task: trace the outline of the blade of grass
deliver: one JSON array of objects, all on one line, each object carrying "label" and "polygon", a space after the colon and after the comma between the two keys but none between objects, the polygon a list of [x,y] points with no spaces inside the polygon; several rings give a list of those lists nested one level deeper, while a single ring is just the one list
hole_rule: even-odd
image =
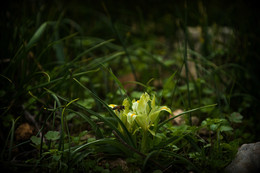
[{"label": "blade of grass", "polygon": [[[126,134],[126,136],[121,133],[118,129],[117,126],[112,123],[107,119],[95,112],[89,109],[88,109],[81,105],[76,103],[74,103],[72,104],[79,108],[85,111],[94,116],[95,116],[102,121],[107,125],[113,130],[114,130],[119,134],[121,138],[125,140],[127,143],[135,148],[136,148],[136,145],[134,143],[132,138],[130,134],[126,128],[121,120],[117,117],[113,111],[108,105],[92,92],[78,81],[75,79],[73,79],[77,81],[77,83],[88,91],[89,91],[92,96],[104,106],[113,117],[114,118],[117,120],[124,130],[124,131]],[[68,101],[68,100],[60,96],[58,96],[61,100]]]},{"label": "blade of grass", "polygon": [[11,160],[12,150],[13,145],[14,141],[14,134],[15,128],[15,124],[20,117],[19,116],[16,120],[12,120],[11,134],[10,138],[10,142],[8,156],[8,160]]},{"label": "blade of grass", "polygon": [[107,14],[109,15],[109,19],[110,25],[112,29],[113,32],[115,33],[121,44],[125,53],[129,64],[132,72],[134,76],[135,80],[136,81],[137,81],[137,77],[134,65],[133,65],[130,55],[126,46],[125,41],[124,42],[116,27],[114,22],[113,22],[108,10],[105,6],[106,5],[103,5],[106,10]]},{"label": "blade of grass", "polygon": [[[64,48],[62,42],[60,42],[54,45],[53,44],[54,51],[55,49],[57,59],[59,63],[64,64],[65,62]],[[60,14],[58,19],[54,27],[53,28],[54,39],[57,40],[61,39],[60,38],[60,27],[62,19],[64,15],[64,11],[63,10]]]},{"label": "blade of grass", "polygon": [[182,139],[187,135],[189,134],[183,134],[180,136],[173,136],[168,139],[165,141],[163,141],[153,148],[158,149],[162,149],[166,147],[167,146],[172,143],[176,143]]},{"label": "blade of grass", "polygon": [[114,53],[111,55],[104,57],[97,58],[92,61],[92,62],[87,65],[87,68],[92,69],[96,68],[101,65],[114,59],[117,58],[117,57],[122,55],[126,53],[123,52],[118,52]]},{"label": "blade of grass", "polygon": [[201,152],[202,150],[201,149],[194,140],[191,136],[192,135],[186,135],[184,138],[190,143],[193,148],[197,150],[197,152]]},{"label": "blade of grass", "polygon": [[90,119],[92,118],[90,118],[86,115],[82,114],[84,113],[73,111],[75,110],[69,110],[69,111],[74,113],[76,114],[89,123],[92,128],[95,132],[96,137],[99,139],[99,138],[103,138],[103,135],[101,131],[95,122]]},{"label": "blade of grass", "polygon": [[113,41],[115,40],[113,39],[109,39],[111,40],[104,41],[88,49],[81,53],[77,56],[71,61],[69,62],[71,63],[68,63],[69,66],[76,62],[77,60],[86,54],[90,52],[95,49],[100,47]]},{"label": "blade of grass", "polygon": [[179,114],[179,115],[173,117],[166,120],[158,125],[158,129],[168,122],[182,115],[192,112],[202,109],[203,109],[216,106],[218,104],[210,104],[212,105],[208,105],[192,109]]},{"label": "blade of grass", "polygon": [[[7,147],[8,146],[9,146],[8,153],[8,157],[7,159],[8,161],[11,160],[12,151],[13,147],[14,135],[15,128],[15,124],[20,117],[20,115],[17,119],[13,120],[12,121],[12,125],[7,137],[5,144],[1,153],[1,160],[5,160],[4,157],[5,150]],[[10,144],[9,141],[9,137],[10,139]]]},{"label": "blade of grass", "polygon": [[183,164],[184,166],[185,164],[187,168],[187,164],[188,165],[193,168],[196,172],[199,172],[198,168],[190,161],[184,157],[179,154],[177,154],[174,152],[173,152],[166,150],[159,150],[158,152],[163,155],[166,155],[174,157],[180,160]]},{"label": "blade of grass", "polygon": [[21,45],[17,51],[14,56],[11,60],[10,63],[4,71],[4,74],[7,74],[12,65],[14,65],[16,61],[16,58],[17,60],[19,56],[24,52],[25,46],[23,45]]},{"label": "blade of grass", "polygon": [[[57,103],[58,105],[58,109],[61,114],[62,111],[61,110],[62,106],[59,99],[55,93],[46,88],[44,88],[47,92],[51,94],[51,95]],[[61,132],[59,143],[58,150],[61,151],[62,147],[61,149],[63,142],[64,139],[61,137],[63,137],[62,133],[63,135],[63,123],[62,122],[63,122],[61,118]]]},{"label": "blade of grass", "polygon": [[48,22],[44,22],[37,30],[32,37],[28,43],[25,48],[26,48],[26,50],[30,49],[31,47],[35,45],[35,44],[40,38],[47,29],[48,26],[51,25],[55,24],[57,22],[50,21],[46,21]]},{"label": "blade of grass", "polygon": [[[36,89],[44,87],[59,81],[63,80],[64,78],[64,77],[62,77],[52,80],[49,82],[44,83],[31,88],[26,91],[31,91]],[[72,77],[77,77],[90,73],[94,73],[100,70],[99,67],[98,69],[86,71],[87,72],[82,72],[75,74],[72,75]],[[69,80],[70,78],[70,76],[69,76],[65,77],[65,79],[65,80]]]},{"label": "blade of grass", "polygon": [[127,141],[131,146],[135,147],[135,145],[133,141],[132,137],[127,129],[123,123],[118,117],[119,116],[116,116],[113,110],[101,99],[94,93],[90,90],[87,88],[77,80],[78,79],[73,78],[79,85],[89,92],[92,96],[93,97],[99,102],[107,109],[110,114],[111,115],[117,120],[122,127],[126,135],[126,137],[124,137],[117,129],[116,131],[120,133],[121,137]]},{"label": "blade of grass", "polygon": [[174,72],[167,80],[163,87],[163,90],[159,100],[159,105],[161,105],[162,96],[163,98],[164,96],[165,95],[167,90],[170,91],[172,89],[172,85],[171,87],[173,79],[175,76],[176,72]]},{"label": "blade of grass", "polygon": [[[142,157],[144,158],[148,157],[146,155],[140,152],[136,149],[130,146],[124,141],[122,140],[118,134],[114,131],[113,132],[114,134],[119,140],[122,144],[132,151],[136,153]],[[162,168],[162,166],[158,163],[155,161],[151,159],[152,162],[160,168]]]},{"label": "blade of grass", "polygon": [[69,167],[73,168],[74,166],[89,155],[93,153],[94,152],[90,151],[87,150],[83,152],[78,154],[79,155],[74,154],[77,156],[73,156],[75,157],[71,159],[70,162]]},{"label": "blade of grass", "polygon": [[154,55],[150,53],[146,50],[142,48],[139,49],[141,50],[155,61],[155,63],[157,63],[163,67],[164,68],[168,70],[169,70],[169,71],[174,73],[174,71],[172,67],[165,65],[163,61],[157,59]]},{"label": "blade of grass", "polygon": [[[127,150],[123,145],[114,139],[106,138],[102,138],[104,139],[100,139],[90,142],[89,142],[80,146],[77,146],[72,152],[73,156],[74,155],[79,152],[87,148],[88,147],[93,145],[96,146],[104,144],[109,144],[114,146],[124,152],[125,154],[129,155],[133,154]],[[66,151],[69,149],[65,150]]]},{"label": "blade of grass", "polygon": [[151,157],[153,154],[158,153],[158,151],[156,150],[154,151],[153,151],[146,155],[146,156],[143,163],[142,170],[145,171],[145,168],[148,161]]},{"label": "blade of grass", "polygon": [[14,85],[12,81],[12,80],[5,76],[1,74],[0,75],[0,76],[7,80],[10,84]]},{"label": "blade of grass", "polygon": [[120,90],[121,93],[122,91],[124,92],[120,94],[126,97],[127,97],[128,100],[131,105],[131,100],[127,94],[126,89],[125,91],[124,87],[117,77],[115,76],[111,68],[109,71],[109,69],[103,66],[105,70],[106,69],[108,71],[118,86]]},{"label": "blade of grass", "polygon": [[60,39],[52,42],[48,44],[48,46],[42,50],[37,59],[39,61],[47,50],[57,44],[60,44],[61,42],[76,36],[78,33],[74,33],[72,34],[71,34]]},{"label": "blade of grass", "polygon": [[[78,98],[75,99],[66,104],[62,111],[61,116],[61,127],[62,127],[61,131],[61,135],[60,139],[64,138],[65,127],[64,126],[66,122],[66,124],[68,137],[69,143],[70,144],[70,134],[66,119],[65,119],[64,115],[65,111],[69,105],[78,100],[80,99]],[[62,151],[64,151],[64,142],[62,146]],[[70,145],[69,146],[69,153],[70,151]]]},{"label": "blade of grass", "polygon": [[[187,1],[185,0],[184,9],[185,7],[185,24],[184,22],[185,35],[184,52],[184,61],[185,65],[186,81],[187,88],[188,100],[188,109],[192,108],[191,107],[191,99],[189,87],[189,73],[187,55],[187,46],[188,38],[187,21]],[[189,112],[188,115],[189,124],[192,125],[191,116],[191,115]]]}]

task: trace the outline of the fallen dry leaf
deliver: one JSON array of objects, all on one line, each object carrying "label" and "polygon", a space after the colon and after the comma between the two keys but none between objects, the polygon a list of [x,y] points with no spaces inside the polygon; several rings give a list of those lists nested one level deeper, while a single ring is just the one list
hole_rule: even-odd
[{"label": "fallen dry leaf", "polygon": [[15,132],[15,136],[17,141],[23,140],[27,140],[33,135],[34,127],[30,126],[28,123],[24,123],[20,125],[19,125]]}]

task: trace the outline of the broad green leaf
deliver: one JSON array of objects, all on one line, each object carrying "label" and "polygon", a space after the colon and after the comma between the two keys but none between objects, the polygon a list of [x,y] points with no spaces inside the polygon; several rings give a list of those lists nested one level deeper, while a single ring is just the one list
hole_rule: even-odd
[{"label": "broad green leaf", "polygon": [[210,127],[210,128],[212,131],[216,131],[218,127],[219,126],[215,124],[211,124]]},{"label": "broad green leaf", "polygon": [[66,120],[69,121],[75,117],[77,115],[73,113],[71,113],[66,116]]},{"label": "broad green leaf", "polygon": [[48,131],[45,135],[45,136],[47,140],[54,140],[52,141],[57,140],[60,138],[60,132],[56,131]]},{"label": "broad green leaf", "polygon": [[233,128],[229,126],[224,125],[220,127],[220,131],[222,132],[225,131],[232,131],[233,129]]},{"label": "broad green leaf", "polygon": [[34,136],[33,136],[29,139],[36,145],[40,145],[41,143],[41,138]]},{"label": "broad green leaf", "polygon": [[243,118],[243,117],[240,113],[236,112],[233,112],[230,116],[229,118],[230,122],[239,123],[241,123]]}]

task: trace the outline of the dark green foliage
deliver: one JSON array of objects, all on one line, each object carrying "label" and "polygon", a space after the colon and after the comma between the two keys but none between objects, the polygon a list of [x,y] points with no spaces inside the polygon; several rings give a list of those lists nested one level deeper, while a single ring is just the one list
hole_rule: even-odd
[{"label": "dark green foliage", "polygon": [[[230,163],[241,144],[259,140],[258,112],[260,95],[258,74],[259,68],[259,25],[256,4],[239,1],[237,3],[225,2],[192,1],[179,2],[150,0],[146,2],[122,1],[82,1],[65,2],[58,0],[54,1],[33,1],[28,2],[10,1],[1,9],[0,100],[0,128],[1,168],[15,172],[107,172],[220,172]],[[156,105],[167,105],[172,111],[183,110],[179,115],[162,112],[159,119],[150,126],[146,134],[139,124],[135,121],[136,132],[132,132],[109,105],[111,103],[120,105],[125,98],[132,104],[133,99],[139,99],[144,92],[157,96]],[[141,139],[145,136],[145,148]],[[192,119],[197,117],[197,122]]]}]

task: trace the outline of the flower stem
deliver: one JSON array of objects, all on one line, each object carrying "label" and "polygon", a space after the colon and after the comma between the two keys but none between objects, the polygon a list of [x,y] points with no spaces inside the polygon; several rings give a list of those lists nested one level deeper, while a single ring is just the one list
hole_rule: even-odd
[{"label": "flower stem", "polygon": [[148,132],[147,134],[148,131],[147,130],[143,130],[142,136],[143,134],[142,138],[141,147],[141,151],[142,153],[146,153],[147,152],[148,144],[147,146]]}]

